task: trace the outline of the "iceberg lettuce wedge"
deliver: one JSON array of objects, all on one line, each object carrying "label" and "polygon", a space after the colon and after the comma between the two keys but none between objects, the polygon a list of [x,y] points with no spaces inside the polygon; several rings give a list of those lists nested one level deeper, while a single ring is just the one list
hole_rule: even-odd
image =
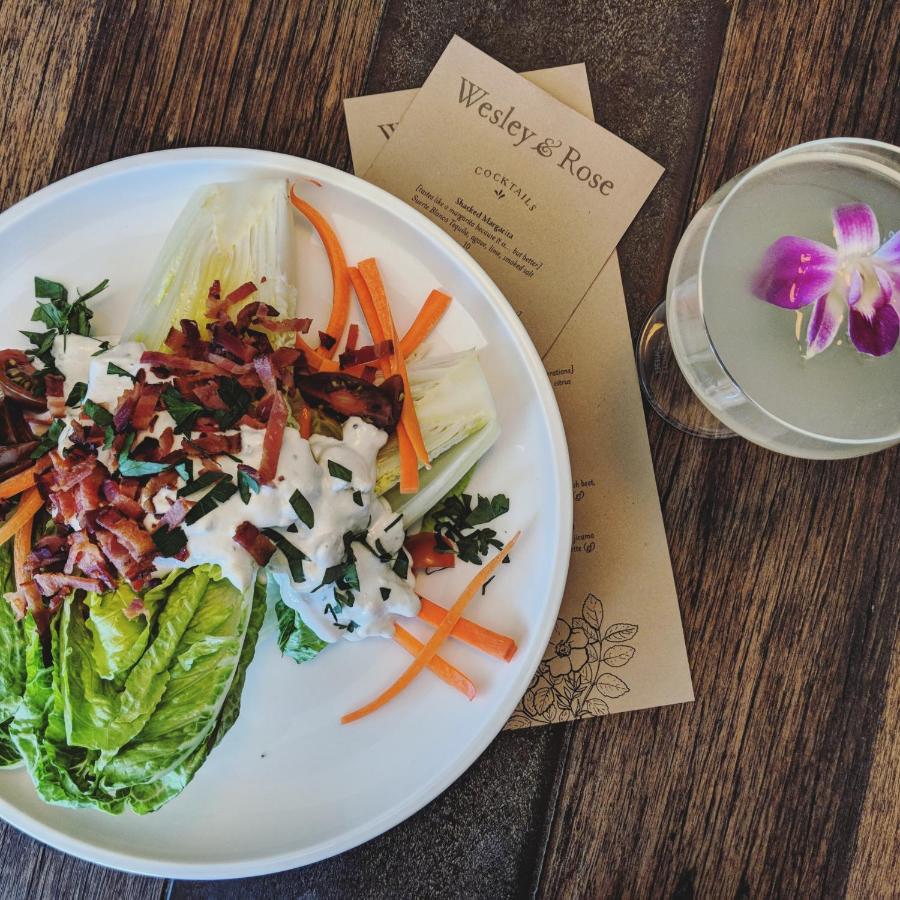
[{"label": "iceberg lettuce wedge", "polygon": [[206,185],[196,190],[176,221],[161,250],[142,292],[134,306],[122,339],[126,341],[141,341],[153,350],[161,347],[171,326],[184,317],[204,323],[208,291],[213,281],[219,279],[223,296],[248,281],[253,281],[259,289],[254,298],[266,302],[284,314],[293,314],[296,293],[291,280],[293,250],[292,225],[285,180],[267,179]]},{"label": "iceberg lettuce wedge", "polygon": [[[26,674],[26,640],[22,621],[17,621],[11,606],[0,595],[0,769],[20,765],[21,759],[9,736],[9,727],[25,692]],[[16,590],[13,572],[11,541],[0,547],[0,594]]]}]

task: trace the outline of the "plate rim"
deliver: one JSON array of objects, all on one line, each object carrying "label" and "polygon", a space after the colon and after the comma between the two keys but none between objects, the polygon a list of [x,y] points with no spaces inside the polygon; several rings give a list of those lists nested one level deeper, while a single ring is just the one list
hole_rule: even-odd
[{"label": "plate rim", "polygon": [[315,177],[368,199],[424,234],[465,268],[512,331],[536,385],[550,439],[551,469],[559,486],[560,543],[553,565],[547,610],[526,665],[516,681],[510,684],[495,714],[482,725],[467,746],[449,766],[382,815],[352,827],[337,836],[301,850],[234,862],[177,862],[102,848],[37,821],[1,796],[0,817],[14,827],[45,844],[95,864],[135,874],[193,880],[216,880],[265,875],[313,864],[364,844],[406,820],[450,787],[477,760],[506,724],[538,667],[558,616],[570,562],[570,540],[573,524],[570,457],[559,408],[543,363],[525,328],[504,294],[478,263],[446,233],[416,209],[381,188],[342,170],[299,156],[262,149],[204,146],[158,150],[122,157],[81,170],[37,190],[0,213],[0,235],[32,213],[66,193],[112,175],[162,164],[207,160],[219,162],[256,162],[296,169],[299,177]]}]

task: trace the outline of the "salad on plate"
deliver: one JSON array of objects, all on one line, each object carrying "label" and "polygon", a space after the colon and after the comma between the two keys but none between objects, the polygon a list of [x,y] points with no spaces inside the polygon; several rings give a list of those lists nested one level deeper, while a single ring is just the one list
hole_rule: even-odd
[{"label": "salad on plate", "polygon": [[[337,234],[316,208],[280,179],[207,185],[192,196],[166,241],[120,338],[92,334],[92,302],[107,289],[107,281],[73,298],[61,282],[35,277],[35,330],[23,332],[31,347],[0,354],[0,767],[25,766],[44,801],[113,812],[151,813],[180,793],[238,717],[245,676],[268,608],[275,619],[278,645],[287,662],[308,664],[331,644],[389,637],[413,658],[399,679],[340,719],[346,724],[376,712],[426,668],[471,700],[477,686],[437,653],[450,636],[507,662],[516,651],[515,641],[463,617],[465,606],[493,579],[518,536],[502,541],[492,524],[510,508],[506,495],[472,497],[466,490],[473,470],[499,436],[496,410],[475,350],[435,357],[427,341],[452,300],[433,289],[405,334],[398,333],[384,279],[374,257],[349,266]],[[292,282],[295,213],[312,225],[327,253],[334,283],[330,314],[323,328],[314,327]],[[427,574],[460,562],[479,567],[453,605],[442,607],[424,596]],[[402,623],[416,617],[434,630],[423,644]]]}]

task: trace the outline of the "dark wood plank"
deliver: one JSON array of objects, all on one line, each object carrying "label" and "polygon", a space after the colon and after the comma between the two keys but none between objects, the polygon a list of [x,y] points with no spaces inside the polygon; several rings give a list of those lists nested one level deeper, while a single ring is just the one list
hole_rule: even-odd
[{"label": "dark wood plank", "polygon": [[[781,458],[742,441],[704,442],[681,435],[651,416],[650,431],[698,696],[695,705],[582,723],[575,730],[541,888],[546,896],[845,896],[892,896],[899,882],[897,784],[897,684],[900,625],[900,448],[870,458],[834,464]],[[789,144],[832,134],[851,134],[896,141],[900,124],[897,90],[900,6],[892,2],[795,4],[750,0],[735,5],[694,196],[698,203],[735,172]]]}]

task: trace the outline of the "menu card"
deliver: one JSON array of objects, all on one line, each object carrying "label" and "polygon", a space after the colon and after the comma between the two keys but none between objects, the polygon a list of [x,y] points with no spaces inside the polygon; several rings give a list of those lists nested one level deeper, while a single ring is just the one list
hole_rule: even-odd
[{"label": "menu card", "polygon": [[[641,204],[635,199],[658,178],[659,167],[591,122],[592,106],[586,71],[580,64],[516,75],[455,37],[439,64],[446,70],[424,88],[345,100],[345,109],[355,172],[410,200],[420,186],[437,198],[461,198],[482,213],[478,223],[491,221],[515,236],[505,238],[508,259],[518,259],[515,249],[530,247],[541,267],[517,267],[494,255],[502,249],[495,242],[470,243],[469,251],[489,271],[525,321],[543,357],[566,427],[573,475],[574,513],[573,555],[559,619],[542,664],[507,727],[523,727],[693,700],[691,679],[634,364],[621,278],[615,253],[601,265]],[[581,234],[576,244],[545,233],[546,222],[559,220],[571,198],[545,181],[548,158],[534,152],[523,161],[515,159],[517,142],[501,142],[488,153],[479,141],[450,141],[435,125],[448,111],[425,93],[429,85],[447,85],[446,62],[463,78],[456,49],[462,44],[465,79],[508,99],[503,114],[522,122],[567,122],[584,117],[578,151],[606,169],[615,185],[626,186],[621,204],[604,207],[585,201],[581,211],[602,236]],[[541,216],[507,214],[510,186],[497,183],[503,197],[472,193],[485,166],[492,171],[515,172],[520,184],[532,185],[532,204],[545,203]],[[536,302],[535,283],[543,270],[565,271],[568,266],[572,274]],[[445,200],[429,215],[465,246],[467,237],[442,218]],[[390,177],[394,165],[403,170],[402,178]],[[556,131],[567,148],[569,132]],[[626,159],[641,171],[627,173]],[[414,139],[403,138],[411,122]]]}]

